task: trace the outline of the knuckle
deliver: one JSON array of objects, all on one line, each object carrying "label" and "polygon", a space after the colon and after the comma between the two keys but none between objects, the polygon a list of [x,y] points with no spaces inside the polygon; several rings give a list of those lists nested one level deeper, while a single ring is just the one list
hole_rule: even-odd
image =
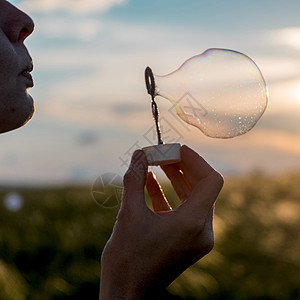
[{"label": "knuckle", "polygon": [[214,181],[215,185],[219,187],[221,189],[223,187],[224,181],[224,177],[218,172],[214,170],[212,174],[212,178]]},{"label": "knuckle", "polygon": [[183,224],[183,229],[185,233],[186,234],[190,236],[198,236],[202,232],[204,228],[205,220],[200,219],[202,218],[191,217],[189,218],[184,220]]},{"label": "knuckle", "polygon": [[195,252],[195,256],[197,256],[197,252],[199,254],[199,258],[200,258],[212,251],[214,247],[214,236],[213,231],[206,229],[205,226],[201,221],[196,222],[190,221],[192,222],[186,222],[182,228],[184,236],[186,241],[190,241],[185,245],[189,245],[191,251],[191,249]]},{"label": "knuckle", "polygon": [[123,177],[123,182],[124,186],[129,185],[133,185],[143,183],[145,183],[147,174],[147,169],[141,164],[138,165],[134,167],[130,166],[129,168]]},{"label": "knuckle", "polygon": [[132,180],[133,174],[132,170],[128,170],[123,177],[123,182],[124,186],[125,186],[131,182]]},{"label": "knuckle", "polygon": [[137,173],[134,169],[130,168],[129,168],[123,177],[123,185],[126,186],[134,184],[138,181],[138,177],[139,177]]},{"label": "knuckle", "polygon": [[199,239],[198,240],[196,248],[196,252],[199,254],[198,259],[202,257],[212,251],[214,247],[214,237],[212,232],[205,236],[203,236]]},{"label": "knuckle", "polygon": [[214,239],[213,235],[210,235],[210,236],[206,238],[204,243],[203,244],[203,249],[206,254],[212,251],[214,247]]}]

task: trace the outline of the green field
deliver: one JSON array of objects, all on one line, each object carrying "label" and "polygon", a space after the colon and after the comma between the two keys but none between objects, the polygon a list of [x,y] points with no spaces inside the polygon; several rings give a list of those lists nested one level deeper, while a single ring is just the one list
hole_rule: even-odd
[{"label": "green field", "polygon": [[[191,267],[171,285],[163,299],[300,299],[300,172],[276,177],[269,177],[258,173],[238,178],[225,178],[225,185],[216,205],[215,229],[216,241],[214,250],[205,258]],[[118,207],[106,208],[96,203],[91,194],[91,187],[35,188],[22,188],[14,189],[2,187],[0,193],[0,299],[16,300],[27,299],[98,299],[100,266],[99,261],[102,249],[110,235]],[[22,202],[18,210],[9,210],[5,199],[12,191],[21,196]],[[166,193],[169,199],[173,199],[174,195],[170,187],[166,186]]]}]

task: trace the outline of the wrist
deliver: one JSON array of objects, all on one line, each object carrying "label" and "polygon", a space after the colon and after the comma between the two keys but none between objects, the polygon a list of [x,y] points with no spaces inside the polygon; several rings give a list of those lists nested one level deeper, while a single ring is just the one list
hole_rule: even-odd
[{"label": "wrist", "polygon": [[124,282],[120,282],[120,280],[116,280],[112,277],[111,276],[106,274],[102,274],[101,276],[100,285],[100,292],[99,299],[102,300],[136,300],[145,299],[140,290],[134,285],[132,283],[128,284]]},{"label": "wrist", "polygon": [[101,268],[100,290],[100,294],[99,299],[102,300],[136,300],[145,299],[145,298],[141,291],[141,288],[139,288],[140,283],[136,279],[132,278],[132,277],[128,268],[122,267],[116,267],[113,263],[106,266],[105,262]]}]

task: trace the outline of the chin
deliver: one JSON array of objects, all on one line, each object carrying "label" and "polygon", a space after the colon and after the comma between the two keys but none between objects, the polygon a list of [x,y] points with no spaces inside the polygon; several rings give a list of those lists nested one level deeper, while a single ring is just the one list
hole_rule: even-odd
[{"label": "chin", "polygon": [[27,95],[26,104],[27,105],[20,105],[18,108],[12,107],[4,114],[3,115],[0,122],[0,133],[3,133],[11,131],[21,127],[25,125],[32,117],[34,113],[35,109],[34,101],[30,95]]},{"label": "chin", "polygon": [[32,104],[31,108],[28,112],[24,117],[24,121],[22,122],[21,122],[20,126],[16,127],[18,128],[23,126],[30,121],[33,116],[35,111],[35,106],[33,101]]}]

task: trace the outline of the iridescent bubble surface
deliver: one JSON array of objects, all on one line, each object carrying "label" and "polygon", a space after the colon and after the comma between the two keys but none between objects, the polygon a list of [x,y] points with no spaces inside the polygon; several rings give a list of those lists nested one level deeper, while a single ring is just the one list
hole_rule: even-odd
[{"label": "iridescent bubble surface", "polygon": [[176,112],[179,117],[186,122],[197,127],[207,136],[218,138],[229,138],[241,135],[251,130],[260,118],[266,109],[268,98],[268,92],[266,84],[262,75],[256,64],[248,56],[236,51],[224,49],[212,48],[199,55],[193,57],[187,60],[179,69],[165,76],[154,76],[156,89],[154,95],[163,97],[171,101]]}]

